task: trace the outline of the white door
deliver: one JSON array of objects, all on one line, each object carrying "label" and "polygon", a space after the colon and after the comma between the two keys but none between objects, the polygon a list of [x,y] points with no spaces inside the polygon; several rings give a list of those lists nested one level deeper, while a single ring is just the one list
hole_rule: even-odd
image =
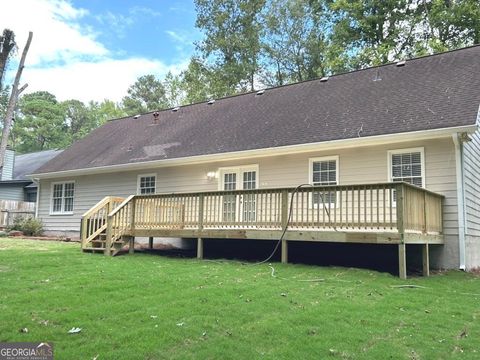
[{"label": "white door", "polygon": [[[228,222],[254,222],[256,218],[256,199],[255,194],[232,195],[225,195],[223,201],[223,221]],[[255,190],[258,186],[258,172],[257,167],[240,167],[242,168],[221,169],[221,189],[226,191],[239,190]]]}]

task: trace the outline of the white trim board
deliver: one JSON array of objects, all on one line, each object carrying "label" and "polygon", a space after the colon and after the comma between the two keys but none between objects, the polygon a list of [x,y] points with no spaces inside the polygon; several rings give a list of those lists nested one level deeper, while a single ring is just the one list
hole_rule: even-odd
[{"label": "white trim board", "polygon": [[237,173],[237,184],[242,185],[237,189],[239,190],[243,189],[243,178],[241,178],[241,174],[243,174],[243,172],[254,171],[256,172],[256,189],[260,188],[259,187],[259,177],[260,179],[259,170],[259,164],[252,164],[248,165],[245,165],[229,167],[222,167],[218,168],[218,190],[223,190],[224,184],[224,173]]},{"label": "white trim board", "polygon": [[[65,215],[70,216],[74,214],[75,204],[75,195],[77,190],[76,188],[76,184],[75,180],[64,180],[66,181],[62,181],[52,182],[50,185],[50,198],[49,215],[52,216],[60,216]],[[72,211],[67,212],[63,211],[64,207],[65,193],[65,184],[74,184],[73,195]],[[54,212],[53,209],[53,202],[54,186],[59,184],[62,184],[62,200],[61,204],[62,210],[59,212]]]},{"label": "white trim board", "polygon": [[308,180],[308,184],[312,184],[313,186],[313,163],[316,162],[328,161],[335,160],[336,162],[336,185],[340,185],[339,181],[340,177],[340,166],[339,155],[335,155],[333,156],[317,157],[309,158],[309,163]]},{"label": "white trim board", "polygon": [[412,141],[425,140],[439,138],[451,138],[452,134],[459,132],[467,132],[472,133],[476,131],[478,125],[470,125],[458,127],[427,130],[396,134],[381,135],[328,141],[315,143],[292,145],[250,150],[194,156],[182,158],[168,159],[151,161],[86,168],[28,175],[29,178],[35,177],[41,179],[46,179],[64,177],[118,172],[125,171],[142,170],[166,167],[206,163],[217,161],[237,160],[241,160],[264,157],[293,154],[326,150],[333,151],[337,149],[349,148],[365,146],[382,145]]},{"label": "white trim board", "polygon": [[140,194],[140,179],[143,177],[155,177],[155,183],[154,194],[156,193],[157,187],[157,173],[143,173],[137,175],[137,183],[136,192],[139,196]]},{"label": "white trim board", "polygon": [[425,157],[425,148],[423,147],[417,147],[415,148],[406,148],[389,150],[387,151],[388,161],[387,159],[388,165],[388,182],[392,182],[393,177],[392,170],[392,155],[399,154],[418,152],[420,152],[421,156],[421,170],[422,184],[422,188],[426,188]]}]

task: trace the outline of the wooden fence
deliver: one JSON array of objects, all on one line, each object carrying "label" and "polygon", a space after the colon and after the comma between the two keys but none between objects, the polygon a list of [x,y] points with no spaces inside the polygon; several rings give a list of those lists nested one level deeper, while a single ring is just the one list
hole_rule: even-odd
[{"label": "wooden fence", "polygon": [[28,202],[9,200],[0,200],[0,228],[4,228],[9,226],[13,224],[14,220],[19,217],[35,217],[35,202]]}]

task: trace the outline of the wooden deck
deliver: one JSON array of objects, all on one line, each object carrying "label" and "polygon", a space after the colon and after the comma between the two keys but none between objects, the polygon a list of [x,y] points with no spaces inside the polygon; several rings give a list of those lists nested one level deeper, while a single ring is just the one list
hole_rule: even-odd
[{"label": "wooden deck", "polygon": [[406,276],[405,244],[424,244],[424,273],[428,274],[428,244],[443,244],[443,196],[405,183],[373,184],[288,188],[145,195],[132,195],[125,199],[116,197],[106,197],[83,215],[81,230],[82,248],[86,251],[102,251],[108,255],[114,255],[128,242],[133,251],[134,237],[178,237],[198,239],[198,256],[203,257],[203,238],[278,240],[282,237],[282,261],[288,261],[288,241],[310,241],[356,243],[397,244],[399,248],[399,271],[401,278]]}]

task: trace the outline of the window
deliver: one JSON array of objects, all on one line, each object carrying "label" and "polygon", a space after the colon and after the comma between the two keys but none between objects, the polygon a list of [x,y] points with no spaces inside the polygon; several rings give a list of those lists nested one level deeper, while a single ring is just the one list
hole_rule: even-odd
[{"label": "window", "polygon": [[156,175],[154,174],[148,174],[144,175],[139,175],[138,180],[138,191],[137,189],[138,194],[144,195],[149,194],[154,194],[156,191]]},{"label": "window", "polygon": [[424,148],[417,148],[415,149],[409,149],[389,151],[389,165],[390,163],[389,176],[391,182],[405,182],[420,187],[425,187],[424,172]]},{"label": "window", "polygon": [[63,183],[52,183],[52,194],[51,209],[51,213],[56,214],[72,214],[74,205],[74,198],[75,182],[67,182]]},{"label": "window", "polygon": [[[337,155],[334,157],[318,158],[310,159],[310,183],[315,186],[330,185],[338,185],[338,164],[339,160]],[[312,201],[314,206],[318,206],[320,204],[333,204],[336,200],[336,192],[314,192]]]}]

